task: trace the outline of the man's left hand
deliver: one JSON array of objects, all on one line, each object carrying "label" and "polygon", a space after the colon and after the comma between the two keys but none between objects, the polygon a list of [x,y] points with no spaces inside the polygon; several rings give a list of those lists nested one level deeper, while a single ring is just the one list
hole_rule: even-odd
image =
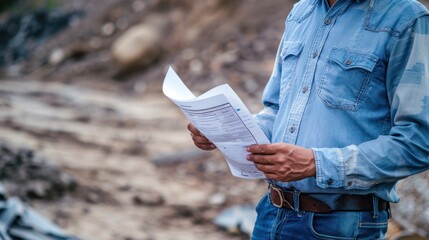
[{"label": "man's left hand", "polygon": [[250,161],[254,162],[256,167],[263,172],[267,178],[283,182],[287,182],[299,180],[316,175],[315,158],[312,150],[285,143],[276,143],[274,144],[269,144],[253,145],[249,146],[247,151],[250,153],[247,158]]}]

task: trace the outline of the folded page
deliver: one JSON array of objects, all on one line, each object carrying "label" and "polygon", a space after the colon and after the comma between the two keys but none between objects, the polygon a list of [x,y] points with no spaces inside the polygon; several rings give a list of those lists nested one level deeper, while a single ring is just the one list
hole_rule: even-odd
[{"label": "folded page", "polygon": [[270,143],[268,139],[247,108],[230,86],[226,84],[216,87],[197,97],[189,90],[171,67],[169,68],[163,84],[163,91],[166,96],[172,100],[198,129],[205,136],[222,152],[232,174],[237,177],[252,179],[261,178],[265,178],[264,174],[254,166],[254,164],[246,159],[247,154],[246,147],[253,144],[266,144]]}]

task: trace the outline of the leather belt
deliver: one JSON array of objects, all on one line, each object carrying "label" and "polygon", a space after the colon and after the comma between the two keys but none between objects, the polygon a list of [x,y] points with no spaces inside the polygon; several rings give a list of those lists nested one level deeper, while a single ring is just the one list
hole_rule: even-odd
[{"label": "leather belt", "polygon": [[[336,201],[335,206],[330,206],[322,201],[315,198],[313,196],[318,194],[309,194],[291,191],[285,191],[281,188],[275,185],[271,185],[269,195],[270,195],[271,203],[275,206],[279,208],[286,208],[290,209],[295,210],[295,206],[298,205],[300,211],[314,212],[319,213],[327,213],[333,211],[374,211],[374,195],[350,195],[344,194],[339,197]],[[378,210],[388,210],[389,206],[388,202],[382,199],[378,198]],[[299,197],[295,199],[299,199],[299,205],[294,201],[294,197],[299,193]]]}]

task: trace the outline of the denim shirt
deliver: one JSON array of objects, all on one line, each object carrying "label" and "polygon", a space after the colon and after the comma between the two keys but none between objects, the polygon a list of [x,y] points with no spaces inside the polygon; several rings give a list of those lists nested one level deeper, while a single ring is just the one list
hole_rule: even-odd
[{"label": "denim shirt", "polygon": [[271,142],[284,142],[312,149],[315,155],[316,176],[293,182],[276,182],[276,184],[309,193],[352,194],[374,194],[388,201],[397,202],[399,198],[395,190],[395,185],[398,180],[429,169],[429,12],[422,4],[412,0],[338,0],[331,8],[325,0],[303,0],[295,4],[286,21],[286,26],[279,48],[273,72],[262,95],[265,108],[255,117]]}]

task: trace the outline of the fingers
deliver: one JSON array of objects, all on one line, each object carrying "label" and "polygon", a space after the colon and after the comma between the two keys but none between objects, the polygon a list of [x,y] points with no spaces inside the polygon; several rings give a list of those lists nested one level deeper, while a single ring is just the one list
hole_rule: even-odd
[{"label": "fingers", "polygon": [[189,123],[188,126],[188,130],[192,133],[190,134],[195,145],[199,148],[203,150],[211,150],[216,149],[216,146],[200,132],[199,131],[192,123]]},{"label": "fingers", "polygon": [[247,148],[247,151],[253,154],[259,154],[268,155],[272,155],[276,153],[275,149],[273,146],[273,144],[262,144],[258,145],[252,145]]},{"label": "fingers", "polygon": [[247,159],[255,163],[255,165],[274,165],[274,159],[271,158],[270,155],[257,155],[251,154],[247,156]]},{"label": "fingers", "polygon": [[266,155],[255,155],[252,157],[250,157],[250,160],[254,162],[256,168],[263,172],[265,176],[269,179],[276,180],[281,180],[284,179],[280,177],[281,172],[279,172],[279,166],[272,163],[273,159],[269,159],[272,158]]},{"label": "fingers", "polygon": [[204,136],[192,123],[189,123],[188,125],[188,129],[193,135],[197,135],[205,137]]},{"label": "fingers", "polygon": [[191,132],[191,135],[195,145],[199,148],[203,150],[211,150],[216,149],[216,146],[207,139],[207,138],[199,136],[193,135]]},{"label": "fingers", "polygon": [[192,133],[191,132],[191,136],[194,143],[197,147],[203,150],[212,150],[216,148],[216,146],[209,140],[205,137],[199,135],[195,135]]},{"label": "fingers", "polygon": [[199,149],[203,150],[208,151],[216,149],[216,146],[213,144],[196,144],[195,142],[195,144]]},{"label": "fingers", "polygon": [[195,135],[192,133],[191,132],[192,141],[193,139],[194,143],[203,144],[212,144],[207,138],[199,135]]}]

